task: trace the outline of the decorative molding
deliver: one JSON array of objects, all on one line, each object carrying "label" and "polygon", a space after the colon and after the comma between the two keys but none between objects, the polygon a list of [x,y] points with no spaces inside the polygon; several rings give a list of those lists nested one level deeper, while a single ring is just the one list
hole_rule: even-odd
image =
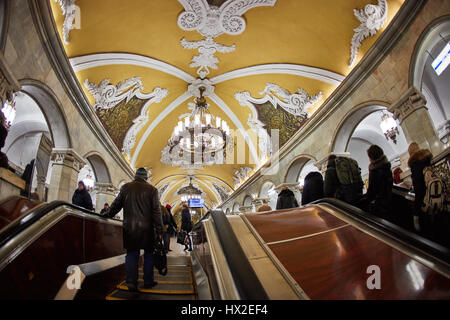
[{"label": "decorative molding", "polygon": [[51,159],[53,163],[53,165],[64,165],[74,169],[79,172],[86,164],[86,162],[75,150],[70,148],[64,149],[56,149],[56,148],[52,150]]},{"label": "decorative molding", "polygon": [[14,105],[14,93],[20,90],[21,88],[20,84],[14,76],[6,61],[2,52],[0,52],[0,100],[1,104],[0,109],[3,107],[4,103],[8,102]]},{"label": "decorative molding", "polygon": [[351,56],[349,66],[353,66],[354,62],[355,62],[357,53],[363,41],[370,36],[374,36],[382,27],[386,23],[387,19],[388,8],[386,0],[378,0],[378,5],[367,4],[362,10],[353,9],[355,17],[362,23],[358,27],[354,29],[354,34],[351,41]]},{"label": "decorative molding", "polygon": [[162,185],[162,186],[158,188],[159,195],[159,199],[161,200],[165,197],[163,197],[165,192],[169,186],[170,184],[171,183],[167,182],[166,183]]},{"label": "decorative molding", "polygon": [[215,87],[214,86],[210,80],[206,79],[197,79],[195,80],[189,84],[188,89],[189,94],[198,98],[200,97],[200,92],[199,88],[204,86],[205,90],[202,95],[205,97],[211,96],[214,92]]},{"label": "decorative molding", "polygon": [[114,196],[118,191],[119,190],[115,187],[114,187],[112,183],[105,183],[95,182],[94,190],[98,193],[96,194],[108,194]]},{"label": "decorative molding", "polygon": [[224,202],[228,197],[229,196],[229,192],[226,188],[219,184],[215,183],[213,183],[213,187],[215,188],[219,195],[222,202]]},{"label": "decorative molding", "polygon": [[235,98],[242,106],[246,106],[250,102],[257,104],[263,104],[270,101],[274,108],[281,107],[289,113],[295,116],[306,118],[309,116],[307,109],[319,101],[322,97],[322,91],[312,97],[303,89],[299,88],[297,93],[292,94],[288,91],[275,84],[267,83],[264,91],[260,92],[261,95],[265,94],[264,98],[253,98],[249,92],[239,92],[235,94]]},{"label": "decorative molding", "polygon": [[253,168],[249,167],[242,167],[238,170],[239,169],[234,169],[233,182],[234,180],[234,187],[235,187],[240,184],[248,178],[251,171],[253,171]]},{"label": "decorative molding", "polygon": [[403,94],[399,100],[388,107],[388,111],[394,114],[393,115],[394,119],[399,120],[400,126],[404,120],[411,114],[417,110],[421,108],[426,108],[426,103],[427,103],[426,99],[421,92],[416,89],[413,85]]},{"label": "decorative molding", "polygon": [[149,106],[153,103],[158,103],[162,101],[168,94],[168,90],[157,87],[149,94],[145,97],[150,100],[145,104],[141,111],[141,114],[137,118],[133,120],[133,124],[127,133],[124,139],[122,150],[130,159],[131,157],[131,150],[135,145],[136,141],[136,137],[140,130],[146,125],[149,120]]},{"label": "decorative molding", "polygon": [[345,80],[345,76],[323,69],[301,65],[293,64],[281,64],[265,64],[233,70],[211,78],[211,82],[215,84],[243,77],[258,75],[273,74],[286,74],[313,79],[332,84],[333,85],[338,86]]},{"label": "decorative molding", "polygon": [[184,37],[180,42],[184,49],[198,49],[199,55],[194,56],[189,66],[192,68],[197,68],[197,74],[203,79],[210,73],[209,69],[218,69],[217,63],[219,63],[219,59],[213,55],[217,52],[224,53],[232,52],[236,49],[235,45],[231,46],[227,46],[216,43],[212,38],[208,37],[207,39],[199,41],[187,41]]},{"label": "decorative molding", "polygon": [[[55,0],[53,1],[58,2],[61,7],[63,15],[65,16],[65,21],[64,19],[62,34],[63,32],[63,40],[66,45],[69,44],[69,34],[72,29],[76,28],[76,14],[77,10],[79,13],[79,7],[75,5],[76,0]],[[75,20],[75,25],[74,23]]]},{"label": "decorative molding", "polygon": [[167,94],[167,90],[158,88],[153,92],[149,94],[144,94],[140,91],[145,89],[144,88],[140,77],[133,77],[117,84],[117,86],[110,84],[110,79],[105,79],[98,85],[90,83],[87,78],[84,82],[85,88],[94,96],[95,100],[94,109],[110,109],[116,106],[125,99],[127,103],[134,97],[145,100],[156,97],[155,101],[160,102]]},{"label": "decorative molding", "polygon": [[235,45],[229,46],[222,45],[215,42],[214,38],[224,33],[231,35],[237,35],[242,33],[246,27],[246,23],[242,15],[250,9],[261,6],[274,6],[277,0],[230,0],[223,3],[220,7],[209,5],[206,0],[179,0],[185,10],[178,17],[178,26],[182,29],[188,31],[197,31],[206,38],[200,41],[187,41],[184,37],[181,41],[181,45],[187,49],[198,49],[200,54],[193,57],[190,67],[197,68],[197,72],[203,80],[210,72],[209,69],[217,69],[218,58],[213,55],[217,52],[226,53],[235,51]]},{"label": "decorative molding", "polygon": [[131,65],[154,69],[169,74],[189,83],[193,82],[195,78],[182,70],[167,63],[148,57],[140,55],[127,53],[102,53],[98,54],[93,54],[71,58],[70,63],[74,71],[77,72],[84,70],[101,66],[118,65]]}]

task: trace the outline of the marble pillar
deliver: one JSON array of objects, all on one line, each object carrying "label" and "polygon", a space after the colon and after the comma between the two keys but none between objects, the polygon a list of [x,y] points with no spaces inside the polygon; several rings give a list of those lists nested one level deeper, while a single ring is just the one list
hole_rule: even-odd
[{"label": "marble pillar", "polygon": [[96,197],[96,201],[95,212],[100,212],[103,208],[105,203],[111,204],[114,200],[116,198],[117,190],[113,185],[112,183],[102,183],[96,182],[95,185]]},{"label": "marble pillar", "polygon": [[52,169],[48,194],[48,202],[56,200],[61,200],[71,202],[72,196],[78,184],[78,175],[81,168],[85,165],[85,161],[72,149],[53,149],[51,157],[52,165]]},{"label": "marble pillar", "polygon": [[433,154],[435,156],[444,150],[444,146],[440,140],[434,127],[426,105],[426,100],[422,93],[413,86],[406,91],[397,102],[394,103],[387,109],[394,114],[394,119],[398,120],[402,128],[408,143],[417,142],[421,148],[429,149]]}]

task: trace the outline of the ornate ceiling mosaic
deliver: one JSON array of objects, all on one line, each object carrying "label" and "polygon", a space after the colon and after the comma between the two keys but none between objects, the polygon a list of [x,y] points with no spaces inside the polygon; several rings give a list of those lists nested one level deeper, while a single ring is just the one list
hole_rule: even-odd
[{"label": "ornate ceiling mosaic", "polygon": [[[56,27],[70,62],[88,101],[109,134],[132,168],[143,167],[152,168],[152,182],[158,188],[163,202],[178,206],[181,201],[177,191],[189,185],[188,175],[194,177],[193,183],[204,193],[207,206],[220,203],[261,165],[272,152],[272,129],[278,129],[280,146],[285,144],[335,90],[368,51],[401,7],[403,0],[351,0],[345,1],[267,0],[48,0],[51,4]],[[224,119],[235,135],[234,161],[220,165],[200,166],[179,166],[162,158],[162,151],[167,147],[174,128],[181,119],[192,112],[192,105],[202,86],[206,89],[204,93],[211,115]]]}]

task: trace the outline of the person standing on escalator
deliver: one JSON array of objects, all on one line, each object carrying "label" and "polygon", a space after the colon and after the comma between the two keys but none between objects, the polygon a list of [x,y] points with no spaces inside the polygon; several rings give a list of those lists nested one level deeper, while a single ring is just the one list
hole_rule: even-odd
[{"label": "person standing on escalator", "polygon": [[126,272],[126,282],[129,291],[137,291],[138,279],[138,265],[141,248],[144,250],[144,288],[151,288],[158,284],[154,279],[153,249],[158,238],[162,242],[162,231],[163,227],[158,192],[156,188],[147,182],[147,171],[143,168],[138,168],[136,172],[134,181],[126,184],[122,187],[117,197],[111,205],[105,216],[112,218],[123,208],[123,239],[124,247],[127,251],[125,262]]},{"label": "person standing on escalator", "polygon": [[95,211],[94,210],[91,197],[85,186],[84,182],[79,180],[78,187],[75,191],[72,198],[72,204],[76,205],[91,211]]},{"label": "person standing on escalator", "polygon": [[181,230],[185,232],[186,232],[186,237],[187,241],[185,243],[185,247],[184,251],[189,250],[187,251],[192,251],[192,243],[189,234],[192,230],[192,221],[190,211],[187,205],[188,204],[183,204],[182,215],[182,219]]}]

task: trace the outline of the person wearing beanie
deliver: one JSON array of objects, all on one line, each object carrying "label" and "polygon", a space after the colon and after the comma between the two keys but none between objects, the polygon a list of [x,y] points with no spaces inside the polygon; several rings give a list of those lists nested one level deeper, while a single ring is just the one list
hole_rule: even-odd
[{"label": "person wearing beanie", "polygon": [[83,181],[79,181],[78,183],[78,187],[75,191],[72,198],[72,204],[79,206],[88,210],[92,211],[94,210],[91,197],[85,186],[84,182]]},{"label": "person wearing beanie", "polygon": [[368,211],[374,215],[383,218],[389,218],[392,195],[393,178],[391,170],[391,165],[381,148],[377,145],[371,145],[367,151],[370,162],[369,169],[369,183],[368,190],[364,198],[367,198],[368,204]]},{"label": "person wearing beanie", "polygon": [[161,212],[158,194],[158,190],[153,186],[147,182],[147,171],[143,168],[138,168],[135,175],[135,180],[122,186],[118,196],[111,205],[105,216],[112,218],[123,208],[123,239],[124,247],[127,251],[125,262],[126,272],[126,281],[129,291],[137,291],[138,283],[138,264],[141,249],[144,249],[144,288],[151,288],[158,284],[154,279],[153,249],[157,238],[162,239],[162,232],[163,228]]}]

